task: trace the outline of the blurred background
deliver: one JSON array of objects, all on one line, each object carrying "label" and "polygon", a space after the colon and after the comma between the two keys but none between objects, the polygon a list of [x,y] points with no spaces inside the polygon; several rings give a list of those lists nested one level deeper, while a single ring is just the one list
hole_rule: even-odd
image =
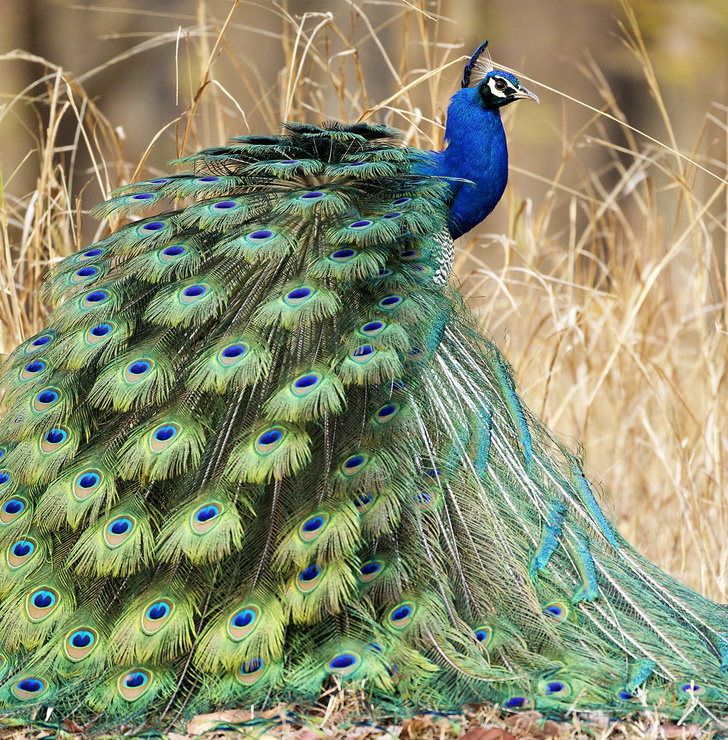
[{"label": "blurred background", "polygon": [[716,600],[728,602],[728,307],[726,303],[728,91],[728,5],[725,0],[358,0],[257,0],[98,0],[92,4],[55,0],[0,0],[0,128],[3,247],[0,262],[0,352],[39,330],[46,309],[32,297],[46,265],[106,234],[109,224],[88,218],[87,211],[121,183],[163,172],[168,160],[241,134],[272,132],[282,119],[385,122],[405,131],[409,141],[425,148],[440,146],[447,99],[457,88],[465,57],[487,38],[496,65],[513,69],[542,102],[508,106],[506,117],[512,173],[505,199],[477,232],[459,241],[456,270],[463,292],[514,366],[527,401],[570,445],[583,441],[589,471],[611,492],[620,529],[641,551]]},{"label": "blurred background", "polygon": [[[629,123],[662,141],[666,133],[662,115],[646,84],[643,71],[624,41],[625,10],[619,0],[445,0],[422,3],[423,13],[412,13],[404,0],[292,0],[277,2],[259,0],[238,3],[213,61],[209,79],[231,96],[214,95],[226,109],[224,125],[197,128],[198,145],[220,144],[229,135],[273,130],[284,111],[288,64],[295,39],[295,23],[303,22],[302,48],[312,36],[326,57],[305,60],[296,84],[307,89],[309,110],[297,104],[288,114],[295,118],[357,118],[362,109],[380,102],[427,70],[470,53],[487,37],[495,62],[518,70],[541,98],[541,107],[521,106],[511,148],[512,163],[548,178],[560,163],[564,142],[591,118],[592,112],[562,96],[570,96],[599,109],[605,102],[601,90],[606,82]],[[19,48],[39,58],[36,63],[6,56],[1,60],[0,99],[5,106],[22,91],[31,98],[46,92],[38,80],[46,70],[41,60],[47,60],[80,82],[112,126],[123,129],[126,156],[136,161],[156,134],[188,109],[203,75],[200,60],[211,48],[234,3],[229,0],[103,0],[87,4],[63,0],[2,0],[3,22],[0,28],[0,54]],[[712,103],[728,98],[728,5],[722,0],[635,0],[631,3],[670,115],[677,143],[689,151]],[[43,112],[17,103],[0,118],[4,178],[12,175],[24,184],[13,188],[16,193],[35,186],[32,159],[15,172],[35,139]],[[436,88],[429,81],[417,85],[407,96],[425,117],[441,120],[449,96],[456,88],[462,64],[454,64],[443,73]],[[174,125],[162,134],[149,164],[159,167],[177,154]],[[512,180],[526,197],[541,198],[548,185],[515,172]],[[337,90],[322,65],[328,63],[345,80],[349,102],[342,111]],[[77,132],[71,116],[60,122],[59,139],[70,145]],[[385,110],[373,117],[406,129],[409,120]],[[625,143],[620,127],[604,122],[606,134],[617,143]],[[365,80],[356,79],[353,46]],[[421,128],[434,139],[440,132],[424,123]],[[331,23],[319,28],[324,13],[332,14]],[[423,38],[433,45],[425,53]],[[592,162],[597,167],[603,151]]]}]

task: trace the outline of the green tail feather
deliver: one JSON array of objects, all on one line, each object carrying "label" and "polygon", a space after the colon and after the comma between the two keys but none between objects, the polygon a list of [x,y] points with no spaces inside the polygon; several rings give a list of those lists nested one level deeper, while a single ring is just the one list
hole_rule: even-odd
[{"label": "green tail feather", "polygon": [[647,562],[625,543],[602,512],[576,456],[559,444],[521,402],[510,367],[454,291],[438,277],[447,266],[448,183],[414,174],[423,153],[399,146],[393,130],[361,124],[325,128],[288,124],[280,137],[246,137],[182,160],[196,172],[123,187],[97,214],[131,213],[169,199],[196,197],[196,205],[134,222],[52,268],[44,295],[56,305],[44,332],[15,349],[2,371],[7,410],[0,424],[0,707],[9,714],[74,718],[84,723],[101,713],[91,733],[110,725],[160,725],[223,705],[263,707],[282,699],[306,705],[337,682],[356,687],[382,713],[460,709],[464,703],[496,702],[510,712],[532,707],[558,718],[577,708],[625,715],[654,700],[667,714],[712,717],[728,710],[728,611],[699,597]]}]

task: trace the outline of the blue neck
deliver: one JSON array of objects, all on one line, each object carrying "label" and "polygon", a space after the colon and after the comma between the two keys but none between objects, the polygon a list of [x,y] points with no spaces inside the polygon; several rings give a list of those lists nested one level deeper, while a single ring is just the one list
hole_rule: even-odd
[{"label": "blue neck", "polygon": [[453,198],[450,209],[449,229],[453,239],[461,236],[479,224],[493,209],[503,194],[508,180],[508,156],[505,134],[498,109],[484,109],[470,101],[477,91],[468,88],[458,91],[449,104],[445,135],[446,147],[445,152],[431,152],[431,161],[436,174],[448,178],[455,178],[451,183]]}]

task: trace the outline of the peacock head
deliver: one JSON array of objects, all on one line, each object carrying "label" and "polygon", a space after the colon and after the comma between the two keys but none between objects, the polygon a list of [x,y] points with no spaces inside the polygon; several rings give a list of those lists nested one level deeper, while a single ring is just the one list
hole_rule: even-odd
[{"label": "peacock head", "polygon": [[486,49],[488,41],[485,41],[472,56],[464,69],[461,85],[462,89],[473,90],[467,96],[484,109],[497,109],[518,99],[531,99],[539,102],[538,97],[523,86],[514,75],[506,71],[494,69],[489,55]]},{"label": "peacock head", "polygon": [[538,97],[520,84],[515,76],[505,71],[493,70],[477,85],[477,102],[483,109],[490,109],[499,108],[518,99],[530,99],[539,102]]}]

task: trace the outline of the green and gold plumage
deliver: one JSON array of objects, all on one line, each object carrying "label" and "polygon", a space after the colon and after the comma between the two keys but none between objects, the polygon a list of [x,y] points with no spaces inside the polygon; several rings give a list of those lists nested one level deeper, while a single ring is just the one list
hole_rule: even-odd
[{"label": "green and gold plumage", "polygon": [[[97,215],[157,213],[122,228],[51,269],[44,296],[55,305],[44,331],[18,347],[3,366],[0,480],[0,711],[22,718],[54,707],[54,717],[75,719],[92,731],[112,725],[157,726],[221,706],[264,707],[280,699],[308,707],[334,681],[357,686],[381,715],[429,710],[458,711],[464,703],[495,702],[512,712],[533,707],[549,716],[565,716],[572,708],[624,715],[656,703],[669,716],[717,717],[728,710],[728,610],[700,597],[636,554],[605,517],[578,460],[521,403],[511,368],[492,341],[484,337],[454,287],[443,281],[450,248],[452,181],[428,170],[428,154],[401,146],[395,132],[382,126],[286,124],[280,136],[248,136],[184,160],[194,171],[117,190]],[[177,198],[195,199],[189,207],[173,210]]]}]

